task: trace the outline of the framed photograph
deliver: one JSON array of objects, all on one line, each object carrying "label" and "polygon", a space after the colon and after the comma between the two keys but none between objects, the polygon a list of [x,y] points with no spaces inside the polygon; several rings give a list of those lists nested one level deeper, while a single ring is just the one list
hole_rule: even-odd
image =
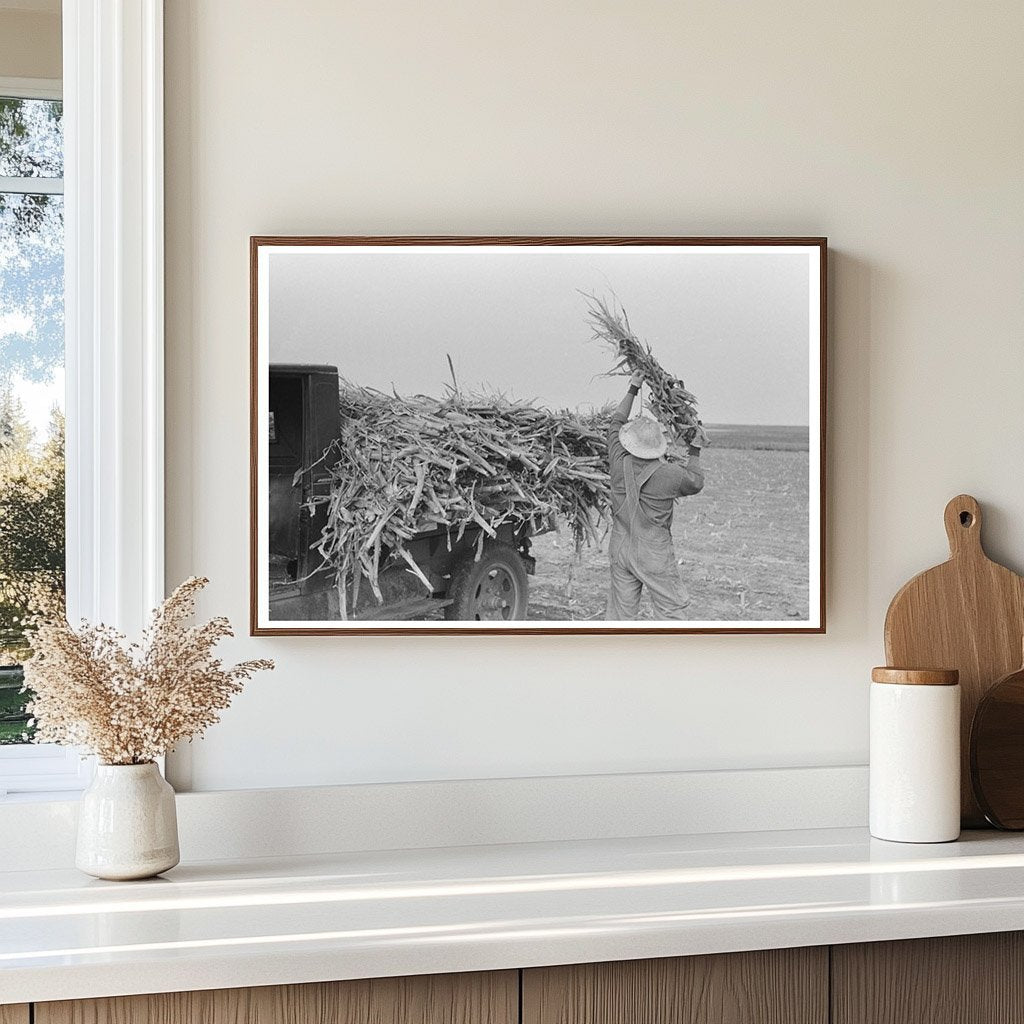
[{"label": "framed photograph", "polygon": [[252,237],[251,242],[251,628],[253,635],[407,633],[820,633],[825,631],[824,543],[826,240],[822,238],[538,237]]}]

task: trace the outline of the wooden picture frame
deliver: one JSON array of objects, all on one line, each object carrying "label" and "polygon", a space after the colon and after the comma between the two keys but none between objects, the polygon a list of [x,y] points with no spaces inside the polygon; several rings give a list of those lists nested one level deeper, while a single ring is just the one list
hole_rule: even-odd
[{"label": "wooden picture frame", "polygon": [[[827,239],[820,237],[729,237],[255,236],[250,239],[250,629],[252,635],[589,634],[821,634],[826,629],[825,514],[827,351]],[[598,583],[608,572],[607,539],[577,561],[537,518],[514,527],[508,544],[476,527],[443,526],[435,520],[451,516],[442,493],[421,506],[425,480],[448,487],[431,458],[392,452],[378,422],[420,423],[419,415],[458,416],[486,385],[512,403],[528,403],[543,417],[568,415],[572,423],[601,424],[598,407],[608,399],[615,353],[585,346],[587,297],[601,298],[615,315],[627,308],[626,330],[702,398],[711,446],[699,463],[710,486],[678,503],[673,545],[696,618],[604,620]],[[393,492],[395,525],[376,530],[408,548],[401,562],[394,550],[344,520],[365,521],[376,495]],[[519,618],[540,614],[519,589],[519,563],[506,553],[513,545],[528,571],[543,563],[543,607],[564,618]],[[664,431],[678,452],[701,440],[679,420]],[[491,481],[499,489],[525,468],[500,459]],[[579,580],[563,601],[553,576],[556,567]],[[451,502],[480,502],[475,477]],[[450,485],[461,489],[473,470],[453,465]],[[330,515],[334,562],[325,561],[326,527]],[[339,381],[348,400],[343,424],[337,408]],[[560,414],[565,394],[587,398]],[[411,505],[434,517],[426,532]],[[488,357],[505,376],[482,376]],[[530,501],[541,475],[524,478]],[[793,423],[767,424],[774,410]],[[338,587],[339,564],[347,565],[345,587]],[[580,315],[580,333],[570,326],[572,308]],[[367,451],[360,477],[351,468]],[[645,490],[638,509],[656,500]],[[425,406],[408,404],[423,392]],[[489,392],[479,403],[502,401]]]}]

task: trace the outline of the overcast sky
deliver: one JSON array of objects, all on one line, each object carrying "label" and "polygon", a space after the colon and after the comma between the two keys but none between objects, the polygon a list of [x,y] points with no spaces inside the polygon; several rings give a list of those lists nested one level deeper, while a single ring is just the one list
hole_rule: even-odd
[{"label": "overcast sky", "polygon": [[422,250],[337,247],[326,253],[270,250],[270,362],[329,363],[352,382],[385,390],[440,395],[450,378],[445,354],[450,354],[463,389],[495,390],[553,407],[599,407],[622,396],[625,382],[600,377],[616,362],[611,350],[591,339],[581,290],[616,297],[627,310],[634,331],[652,346],[656,358],[697,396],[705,423],[809,424],[809,256],[799,253],[773,251],[712,253],[697,247],[600,250],[548,247],[483,252],[472,246]]}]

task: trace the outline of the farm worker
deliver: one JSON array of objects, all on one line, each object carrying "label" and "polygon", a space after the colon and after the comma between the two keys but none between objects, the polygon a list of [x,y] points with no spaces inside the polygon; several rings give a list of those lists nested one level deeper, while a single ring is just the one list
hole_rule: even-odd
[{"label": "farm worker", "polygon": [[681,619],[690,599],[681,582],[674,554],[671,531],[675,499],[701,491],[705,480],[699,465],[700,445],[705,435],[701,428],[690,445],[688,466],[664,461],[668,443],[660,423],[644,414],[629,420],[635,398],[645,379],[638,371],[631,376],[628,392],[614,413],[608,433],[609,470],[613,519],[609,549],[611,576],[606,611],[606,620],[632,620],[638,617],[642,591],[646,587],[657,620]]}]

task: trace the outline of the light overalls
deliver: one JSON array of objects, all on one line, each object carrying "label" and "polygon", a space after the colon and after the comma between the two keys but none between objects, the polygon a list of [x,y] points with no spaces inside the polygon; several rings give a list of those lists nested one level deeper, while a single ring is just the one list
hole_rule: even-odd
[{"label": "light overalls", "polygon": [[638,618],[643,587],[647,587],[656,620],[682,619],[689,597],[680,580],[673,549],[670,529],[658,524],[645,510],[639,500],[639,491],[659,467],[659,463],[636,460],[627,454],[625,462],[626,499],[613,514],[613,523],[609,548],[611,576],[606,613],[607,620],[632,620]]},{"label": "light overalls", "polygon": [[651,599],[655,620],[674,620],[683,618],[689,595],[681,582],[673,548],[671,529],[674,499],[699,492],[705,482],[696,457],[687,467],[663,461],[638,459],[626,452],[619,438],[619,429],[626,420],[627,410],[614,415],[608,434],[609,468],[611,482],[613,519],[609,549],[611,577],[606,609],[606,620],[633,620],[638,617],[642,592],[645,586]]}]

